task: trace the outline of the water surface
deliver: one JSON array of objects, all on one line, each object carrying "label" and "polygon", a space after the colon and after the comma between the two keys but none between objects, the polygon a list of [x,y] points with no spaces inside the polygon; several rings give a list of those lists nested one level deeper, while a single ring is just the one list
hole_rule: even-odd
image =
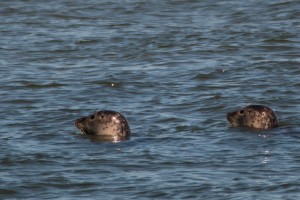
[{"label": "water surface", "polygon": [[[176,1],[172,0],[160,1],[94,1],[29,1],[14,0],[0,2],[0,67],[0,110],[1,114],[0,133],[1,154],[0,159],[0,199],[176,199],[299,199],[300,176],[299,135],[300,87],[299,2],[295,0],[241,1]],[[96,142],[80,135],[74,126],[74,120],[99,109],[108,109],[122,112],[128,119],[133,135],[130,140],[116,143],[106,142]],[[226,119],[226,113],[249,104],[265,104],[274,109],[282,127],[266,131],[231,128]]]}]

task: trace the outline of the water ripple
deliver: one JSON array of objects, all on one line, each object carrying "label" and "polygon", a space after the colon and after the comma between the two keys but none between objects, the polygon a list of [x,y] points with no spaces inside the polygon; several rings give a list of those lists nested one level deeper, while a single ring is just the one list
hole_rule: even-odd
[{"label": "water ripple", "polygon": [[[298,142],[300,130],[298,126],[299,116],[299,38],[298,1],[211,1],[207,2],[191,1],[103,1],[87,0],[84,5],[80,1],[60,2],[25,2],[13,0],[0,2],[1,19],[0,26],[1,39],[0,44],[0,110],[2,114],[0,125],[2,154],[0,158],[1,185],[0,195],[1,199],[30,199],[51,198],[78,199],[105,196],[109,199],[151,199],[155,198],[208,199],[299,199],[297,172],[300,160]],[[99,109],[119,110],[128,118],[133,135],[131,139],[121,142],[100,142],[81,135],[74,127],[74,120]],[[279,119],[280,127],[269,131],[262,131],[239,128],[231,128],[226,119],[226,113],[249,104],[267,104],[275,110]]]}]

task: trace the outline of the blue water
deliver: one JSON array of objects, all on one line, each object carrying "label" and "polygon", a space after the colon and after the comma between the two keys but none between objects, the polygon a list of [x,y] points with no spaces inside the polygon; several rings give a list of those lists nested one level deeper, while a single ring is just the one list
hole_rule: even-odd
[{"label": "blue water", "polygon": [[[0,75],[0,143],[1,147],[0,164],[0,199],[7,199],[244,199],[298,199],[300,195],[300,162],[299,149],[300,129],[299,125],[300,101],[300,41],[299,0],[229,1],[144,1],[140,0],[128,1],[33,1],[12,0],[0,2]],[[130,140],[115,143],[109,142],[97,142],[81,135],[74,125],[75,119],[89,114],[99,109],[107,109],[121,112],[128,120],[133,134]],[[275,110],[280,124],[279,128],[266,131],[232,128],[226,119],[226,113],[250,104],[264,104]]]}]

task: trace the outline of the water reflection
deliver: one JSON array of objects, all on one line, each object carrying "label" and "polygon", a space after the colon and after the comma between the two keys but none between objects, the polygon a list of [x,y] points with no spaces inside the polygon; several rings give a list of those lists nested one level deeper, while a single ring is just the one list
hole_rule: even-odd
[{"label": "water reflection", "polygon": [[91,135],[81,135],[81,137],[86,138],[93,142],[105,142],[118,143],[123,141],[131,139],[130,138],[130,136],[107,136]]}]

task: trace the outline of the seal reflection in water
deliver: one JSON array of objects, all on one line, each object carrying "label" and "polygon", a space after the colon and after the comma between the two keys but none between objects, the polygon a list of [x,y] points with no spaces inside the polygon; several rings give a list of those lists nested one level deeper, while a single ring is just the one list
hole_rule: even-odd
[{"label": "seal reflection in water", "polygon": [[98,111],[88,116],[80,118],[75,121],[75,125],[83,134],[91,136],[92,139],[99,141],[116,141],[129,139],[131,135],[131,133],[129,125],[126,119],[121,113],[113,111],[105,110],[101,111]]},{"label": "seal reflection in water", "polygon": [[235,127],[247,127],[261,129],[270,129],[276,127],[280,126],[279,125],[275,112],[270,108],[266,106],[260,105],[250,105],[243,108],[243,109],[228,113],[227,115],[227,119],[232,126]]}]

